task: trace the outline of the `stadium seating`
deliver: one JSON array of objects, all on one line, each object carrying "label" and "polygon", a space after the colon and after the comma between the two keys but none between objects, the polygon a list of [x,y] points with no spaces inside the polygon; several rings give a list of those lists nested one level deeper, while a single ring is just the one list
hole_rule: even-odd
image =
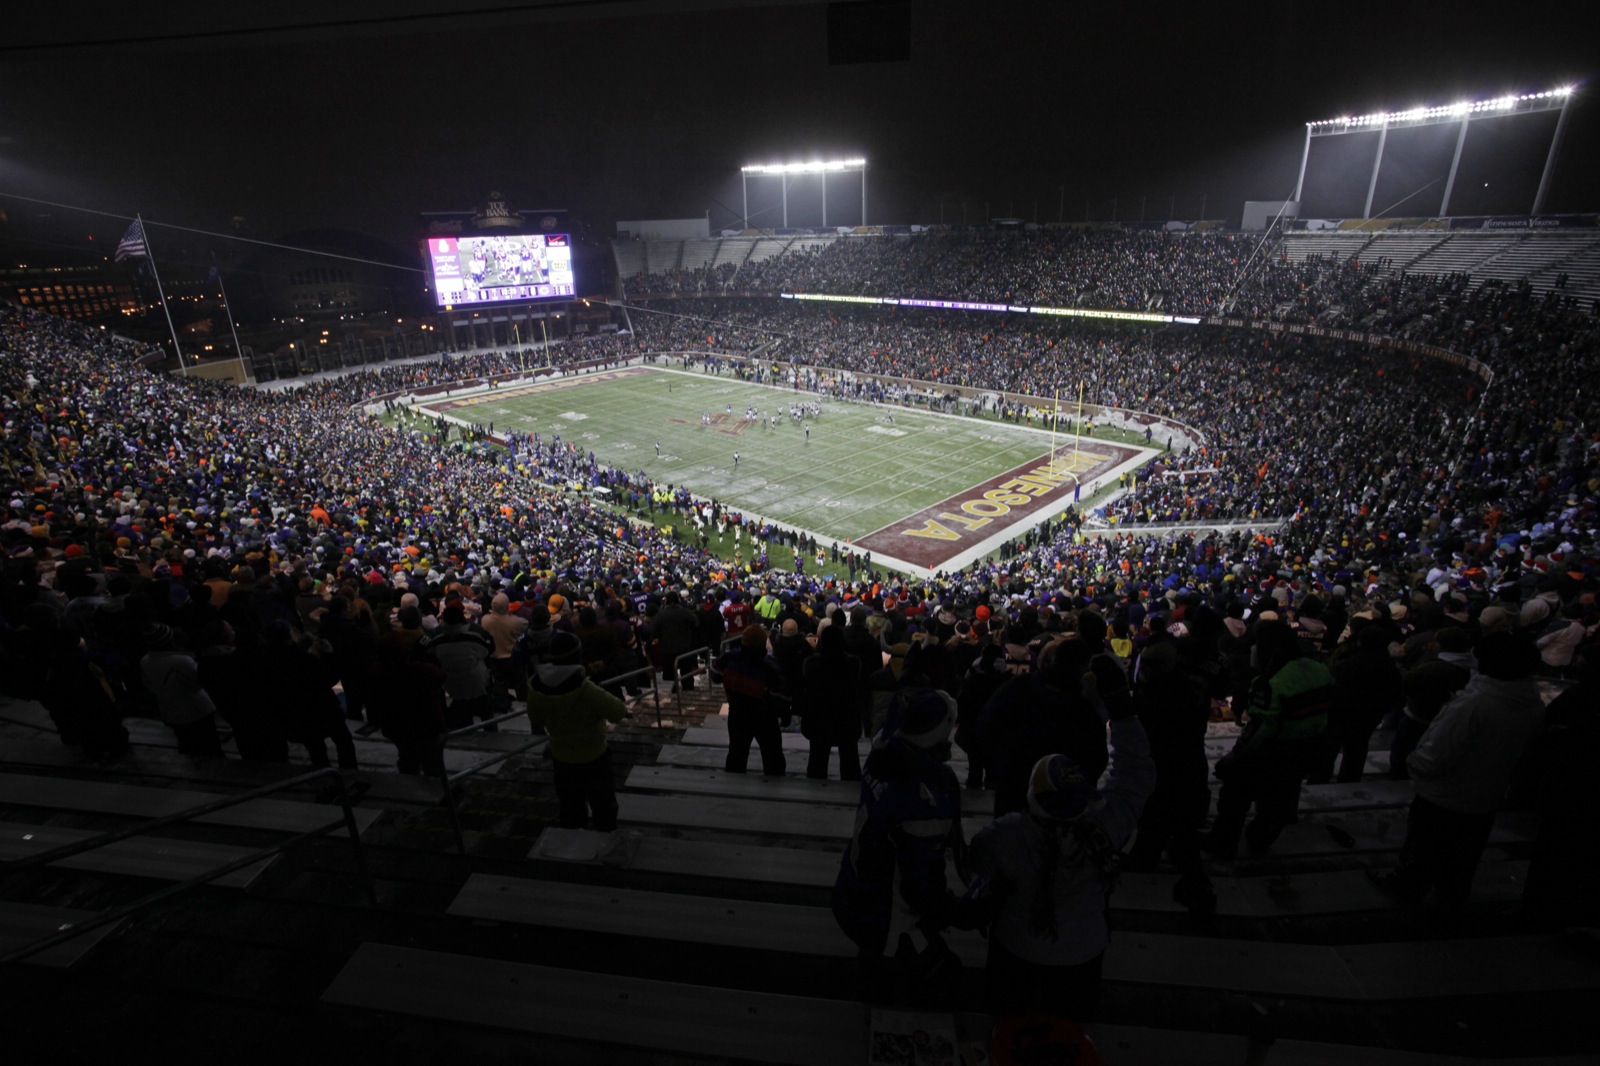
[{"label": "stadium seating", "polygon": [[[67,1034],[82,1059],[145,1044],[189,1058],[219,1026],[242,1025],[263,1055],[362,1049],[364,1038],[415,1053],[505,1039],[507,1054],[579,1062],[650,1054],[703,1063],[858,1061],[873,1014],[851,991],[853,955],[827,911],[827,891],[852,822],[854,785],[800,777],[801,737],[785,733],[791,772],[782,782],[726,774],[720,691],[698,688],[665,727],[640,703],[610,737],[619,772],[622,828],[615,854],[592,862],[554,862],[537,849],[556,817],[543,748],[515,756],[459,788],[462,855],[434,782],[396,775],[394,744],[380,736],[359,737],[360,827],[381,906],[367,909],[345,840],[317,841],[226,885],[154,905],[133,921],[44,961],[74,966],[70,984],[50,983],[35,965],[0,972],[8,1002],[28,1023]],[[1593,278],[1593,242],[1563,237],[1559,256],[1538,236],[1337,236],[1338,262],[1317,264],[1315,234],[1284,238],[1285,265],[1248,297],[1294,322],[1342,312],[1488,360],[1505,379],[1473,420],[1407,434],[1414,412],[1449,413],[1402,358],[1375,364],[1354,347],[1247,346],[1254,374],[1277,377],[1284,406],[1255,410],[1230,506],[1282,518],[1275,543],[1306,547],[1300,561],[1243,532],[1209,542],[1186,526],[1148,545],[1104,547],[1210,588],[1183,565],[1208,545],[1239,554],[1227,582],[1261,593],[1315,579],[1405,589],[1432,563],[1439,491],[1432,457],[1461,461],[1462,543],[1589,567],[1594,547],[1577,523],[1592,471],[1585,439],[1547,433],[1559,416],[1593,432],[1576,387],[1591,372],[1593,323],[1567,302],[1401,277],[1401,254],[1533,277]],[[1418,915],[1391,902],[1365,876],[1397,861],[1411,789],[1387,778],[1388,752],[1377,743],[1360,782],[1303,788],[1300,819],[1267,855],[1206,862],[1219,898],[1216,918],[1200,923],[1173,900],[1170,871],[1127,873],[1117,893],[1105,1020],[1093,1030],[1120,1063],[1244,1059],[1248,1026],[1227,1009],[1257,1001],[1277,1015],[1276,1063],[1371,1061],[1432,1066],[1490,1055],[1534,1064],[1547,1052],[1594,1051],[1594,1038],[1549,1023],[1587,1008],[1598,973],[1584,946],[1519,911],[1532,827],[1526,811],[1500,817],[1468,906]],[[187,419],[203,410],[205,431],[315,450],[359,469],[395,456],[428,507],[461,484],[481,506],[509,481],[531,517],[512,540],[427,544],[434,561],[486,601],[490,553],[548,541],[520,592],[598,582],[581,559],[634,578],[669,559],[677,579],[705,583],[713,562],[644,527],[615,532],[620,520],[470,452],[431,449],[347,415],[350,407],[508,368],[492,353],[310,385],[297,397],[240,396],[140,375],[78,332],[18,313],[7,321],[8,426],[32,435],[10,466],[84,463],[103,442],[155,444],[138,462],[179,469],[163,490],[193,495],[127,513],[180,548],[211,521],[213,480],[181,464],[204,436]],[[171,730],[151,718],[127,717],[133,752],[94,760],[62,744],[42,706],[19,698],[0,710],[0,859],[296,773],[304,762],[268,767],[180,754]],[[159,843],[116,849],[5,881],[0,950],[124,902],[337,811],[303,794],[227,810]],[[1054,333],[1056,357],[1107,370],[1107,383],[1215,429],[1239,408],[1223,370],[1247,348],[1169,331],[1148,348],[1136,333]],[[320,503],[298,482],[281,497],[255,500],[262,529],[304,523],[277,547],[322,560],[337,577],[380,586],[408,563],[380,555],[411,534],[370,506],[361,531],[341,508],[314,526],[302,516]],[[714,274],[802,256],[813,266],[840,242],[807,237],[635,243],[635,275],[697,287]],[[66,559],[67,545],[120,550],[54,503],[49,479],[14,484],[9,544]],[[939,590],[953,601],[1048,593],[1058,582],[1047,554],[1096,551],[1070,540],[984,564]],[[975,331],[918,318],[839,315],[830,343],[870,374],[859,336],[885,335],[939,352],[947,339],[972,344]],[[1368,463],[1405,446],[1424,461],[1357,484],[1324,526],[1303,501],[1348,490],[1316,479],[1343,459]],[[696,330],[574,344],[560,358],[624,359],[707,340]],[[966,967],[956,1027],[978,1039],[982,942],[956,938]],[[1038,351],[997,330],[965,374],[1039,365]],[[527,742],[509,730],[446,749],[452,771]],[[795,309],[740,306],[725,322],[824,328]],[[1162,244],[1109,237],[1084,252],[1120,264]],[[1157,267],[1117,291],[1181,304]],[[88,434],[67,419],[81,407],[101,426],[153,415],[134,433]],[[1304,407],[1321,399],[1339,420],[1307,443]],[[60,403],[27,402],[25,373],[41,375]],[[1174,350],[1211,385],[1175,387]],[[1225,293],[1233,278],[1215,262],[1196,292]],[[1468,471],[1476,457],[1527,452],[1514,466]],[[1213,762],[1227,750],[1234,728],[1220,722],[1205,747]],[[988,820],[983,793],[965,808],[968,836]],[[77,1011],[87,998],[116,1024],[83,1026]],[[1479,527],[1481,504],[1507,507],[1504,528]],[[152,572],[192,596],[205,586]],[[149,406],[132,414],[117,401],[135,393]],[[1026,240],[999,252],[1031,263]],[[1429,500],[1411,527],[1405,501]],[[166,583],[160,608],[182,618]],[[1192,243],[1183,269],[1212,244]],[[1343,388],[1360,373],[1380,386]]]}]

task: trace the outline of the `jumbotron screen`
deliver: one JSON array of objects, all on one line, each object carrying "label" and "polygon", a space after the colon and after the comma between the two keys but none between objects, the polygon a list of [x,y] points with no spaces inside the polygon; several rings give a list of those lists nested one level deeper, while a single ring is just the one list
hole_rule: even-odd
[{"label": "jumbotron screen", "polygon": [[436,302],[440,307],[572,297],[575,293],[570,240],[567,234],[506,234],[462,237],[431,237],[426,240],[426,255],[432,275]]}]

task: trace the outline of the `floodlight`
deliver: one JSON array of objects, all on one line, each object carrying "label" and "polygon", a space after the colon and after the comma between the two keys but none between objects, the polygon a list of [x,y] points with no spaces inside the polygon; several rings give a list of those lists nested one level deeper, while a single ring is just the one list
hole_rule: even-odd
[{"label": "floodlight", "polygon": [[743,173],[766,174],[825,173],[863,169],[866,165],[866,160],[857,158],[841,160],[744,165],[741,169]]},{"label": "floodlight", "polygon": [[745,186],[745,223],[748,224],[749,213],[748,200],[748,179],[750,175],[775,175],[783,177],[783,226],[788,227],[787,194],[789,175],[804,174],[817,174],[822,176],[822,225],[827,226],[827,175],[839,173],[859,173],[861,177],[862,209],[862,225],[866,225],[866,177],[867,161],[863,158],[850,158],[839,160],[762,164],[749,164],[741,167],[741,176]]},{"label": "floodlight", "polygon": [[1310,122],[1306,123],[1308,129],[1319,132],[1342,132],[1393,125],[1422,124],[1455,119],[1465,115],[1480,115],[1510,111],[1535,111],[1559,108],[1574,91],[1573,86],[1563,86],[1555,89],[1531,93],[1512,94],[1443,106],[1419,105],[1408,109]]},{"label": "floodlight", "polygon": [[1476,119],[1523,115],[1555,110],[1560,113],[1531,213],[1537,215],[1542,211],[1557,147],[1567,120],[1567,106],[1576,89],[1572,84],[1536,92],[1514,93],[1444,105],[1420,105],[1402,110],[1306,122],[1306,139],[1293,199],[1300,200],[1310,156],[1311,138],[1320,136],[1375,132],[1379,135],[1363,218],[1369,217],[1388,132],[1391,128],[1457,123],[1460,127],[1456,148],[1439,211],[1439,215],[1446,215],[1468,125]]}]

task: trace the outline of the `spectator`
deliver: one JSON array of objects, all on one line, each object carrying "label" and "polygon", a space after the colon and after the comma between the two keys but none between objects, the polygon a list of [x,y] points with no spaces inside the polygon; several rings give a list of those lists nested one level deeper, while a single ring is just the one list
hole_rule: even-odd
[{"label": "spectator", "polygon": [[401,774],[435,775],[444,773],[442,742],[447,729],[444,672],[423,656],[420,645],[422,635],[420,611],[413,606],[401,609],[401,627],[384,635],[378,646],[372,696],[383,734],[396,744],[397,768]]},{"label": "spectator", "polygon": [[778,719],[789,714],[788,708],[779,705],[784,699],[782,677],[767,653],[768,634],[760,624],[742,627],[739,646],[721,655],[711,667],[712,679],[723,683],[728,703],[729,748],[725,763],[726,773],[746,773],[752,740],[759,746],[764,775],[780,777],[785,773],[786,765]]},{"label": "spectator", "polygon": [[1372,735],[1385,716],[1401,711],[1405,702],[1404,681],[1390,653],[1388,635],[1375,627],[1366,627],[1355,640],[1354,647],[1329,663],[1334,680],[1333,702],[1328,714],[1328,726],[1311,757],[1307,775],[1307,783],[1320,784],[1332,780],[1334,760],[1339,759],[1338,782],[1353,783],[1362,780]]},{"label": "spectator", "polygon": [[[445,690],[449,700],[446,721],[450,730],[495,717],[491,696],[490,658],[495,649],[494,641],[484,629],[468,622],[463,607],[456,603],[446,607],[442,613],[438,627],[419,641],[419,650],[443,672]],[[498,726],[489,726],[487,730],[496,731]]]},{"label": "spectator", "polygon": [[1540,658],[1532,642],[1513,633],[1486,636],[1477,649],[1479,674],[1439,712],[1407,761],[1416,791],[1409,813],[1399,869],[1379,879],[1379,884],[1402,901],[1419,904],[1433,891],[1442,905],[1463,904],[1470,894],[1472,879],[1517,764],[1543,726],[1546,709],[1532,680]]},{"label": "spectator", "polygon": [[683,605],[679,591],[669,590],[652,624],[651,635],[656,648],[655,652],[663,679],[673,684],[675,692],[680,683],[686,688],[693,688],[693,678],[679,679],[677,672],[677,659],[694,650],[697,633],[697,621],[693,612]]},{"label": "spectator", "polygon": [[536,665],[528,687],[529,718],[549,732],[562,829],[581,829],[591,824],[596,831],[608,833],[616,830],[618,813],[613,765],[609,748],[607,723],[620,722],[626,713],[622,701],[587,678],[583,664],[581,642],[574,634],[557,632],[551,643],[550,661]]},{"label": "spectator", "polygon": [[810,743],[806,774],[808,778],[821,779],[828,777],[828,762],[834,749],[838,749],[840,778],[847,781],[860,780],[861,772],[858,744],[867,690],[861,679],[859,662],[845,646],[843,629],[836,625],[827,625],[818,635],[815,654],[804,659],[802,670],[803,680],[798,705],[802,718],[802,731]]},{"label": "spectator", "polygon": [[[1324,733],[1333,696],[1333,678],[1326,666],[1302,655],[1301,643],[1287,623],[1272,618],[1257,623],[1252,659],[1258,669],[1250,685],[1245,724],[1233,748],[1213,767],[1213,773],[1223,782],[1212,827],[1202,842],[1203,849],[1223,859],[1236,856],[1241,829],[1252,854],[1264,854],[1296,815],[1300,788],[1317,744]],[[1247,830],[1243,823],[1253,805],[1256,813]]]},{"label": "spectator", "polygon": [[957,901],[946,886],[946,854],[961,847],[960,794],[956,777],[947,764],[954,721],[954,702],[931,690],[913,702],[899,706],[874,741],[863,772],[854,835],[845,849],[832,894],[832,911],[843,932],[857,945],[860,976],[866,993],[875,998],[884,991],[887,944],[896,933],[895,890],[913,922],[936,952],[942,946],[937,933],[953,920]]},{"label": "spectator", "polygon": [[321,653],[313,652],[298,642],[288,622],[280,619],[267,624],[264,630],[265,646],[260,659],[261,688],[283,722],[288,738],[303,744],[313,767],[329,766],[326,743],[332,740],[340,769],[353,770],[359,767],[353,739],[333,691],[336,675],[324,642],[317,645]]},{"label": "spectator", "polygon": [[518,641],[530,625],[527,619],[510,613],[510,597],[502,591],[492,598],[489,614],[482,619],[481,626],[493,641],[493,649],[488,663],[492,679],[490,709],[492,713],[499,713],[509,705],[509,693],[520,690],[522,680],[513,656]]},{"label": "spectator", "polygon": [[140,662],[144,684],[154,695],[163,721],[173,730],[178,742],[178,750],[185,754],[204,757],[221,757],[223,753],[215,722],[215,705],[199,680],[197,661],[193,655],[179,644],[178,637],[171,627],[161,623],[153,623],[141,634],[149,650]]},{"label": "spectator", "polygon": [[1133,834],[1143,805],[1154,787],[1157,772],[1119,667],[1103,656],[1084,682],[1087,697],[1103,703],[1110,715],[1111,751],[1110,774],[1103,792],[1095,789],[1095,777],[1066,755],[1052,754],[1039,759],[1030,772],[1027,810],[1005,814],[974,836],[969,864],[995,907],[986,968],[991,1009],[998,1015],[1047,1011],[1077,1020],[1091,1018],[1100,987],[1104,955],[1110,939],[1105,912],[1123,848]]},{"label": "spectator", "polygon": [[1082,696],[1080,679],[1091,658],[1091,650],[1074,634],[1051,642],[1040,653],[1039,670],[1014,676],[996,691],[985,706],[979,726],[979,745],[989,758],[996,816],[1027,809],[1030,774],[1035,763],[1046,755],[1061,753],[1072,759],[1089,779],[1097,781],[1107,764],[1106,731],[1092,704]]},{"label": "spectator", "polygon": [[1468,684],[1478,669],[1470,637],[1465,629],[1452,626],[1439,630],[1431,647],[1435,655],[1405,672],[1403,679],[1406,708],[1395,729],[1390,748],[1390,779],[1408,779],[1407,759],[1442,707]]}]

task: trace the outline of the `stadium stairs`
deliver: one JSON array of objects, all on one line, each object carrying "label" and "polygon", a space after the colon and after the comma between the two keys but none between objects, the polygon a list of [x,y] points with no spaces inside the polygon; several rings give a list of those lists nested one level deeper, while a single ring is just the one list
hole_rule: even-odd
[{"label": "stadium stairs", "polygon": [[[150,908],[38,960],[0,968],[13,1020],[10,1062],[84,1061],[154,1046],[176,1062],[224,1056],[261,1062],[309,1052],[324,1060],[692,1064],[865,1062],[871,1009],[855,998],[853,950],[831,921],[827,894],[853,815],[854,785],[803,778],[803,741],[786,733],[790,773],[781,781],[723,773],[723,694],[704,679],[656,707],[647,691],[612,735],[623,827],[612,836],[557,831],[550,765],[538,747],[463,782],[458,794],[465,853],[459,853],[438,783],[391,772],[392,747],[376,735],[359,740],[357,826],[379,903],[372,908],[347,840],[332,835]],[[1502,817],[1469,906],[1453,912],[1400,910],[1370,884],[1364,871],[1394,865],[1409,790],[1385,779],[1385,758],[1374,754],[1362,783],[1307,787],[1300,821],[1266,857],[1208,864],[1220,899],[1217,917],[1200,923],[1172,899],[1170,874],[1126,873],[1112,901],[1115,930],[1101,1017],[1091,1028],[1108,1063],[1245,1062],[1265,1014],[1277,1039],[1263,1061],[1276,1064],[1355,1062],[1418,1066],[1496,1059],[1526,1063],[1590,1062],[1600,1040],[1570,1022],[1595,1002],[1600,962],[1582,943],[1543,929],[1519,912],[1528,825]],[[179,755],[160,723],[129,721],[135,749],[116,761],[92,762],[60,744],[38,705],[13,701],[0,706],[0,861],[295,774],[306,765],[265,767]],[[0,944],[14,945],[85,914],[107,911],[339,814],[323,789],[274,796],[0,880]],[[982,1012],[982,940],[961,934],[951,939],[964,965],[955,1031],[975,1049],[992,1023]],[[461,768],[527,741],[526,728],[453,741],[449,765]],[[969,833],[986,819],[989,794],[967,793]],[[1232,726],[1219,724],[1207,746],[1214,758],[1228,747]]]}]

